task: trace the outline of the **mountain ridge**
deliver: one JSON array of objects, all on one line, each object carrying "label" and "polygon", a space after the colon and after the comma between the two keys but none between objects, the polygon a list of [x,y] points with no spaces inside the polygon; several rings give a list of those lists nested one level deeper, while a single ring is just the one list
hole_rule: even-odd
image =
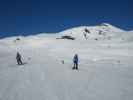
[{"label": "mountain ridge", "polygon": [[102,38],[114,36],[116,35],[116,33],[126,32],[126,31],[116,27],[110,24],[106,23],[102,23],[102,24],[94,26],[82,26],[76,27],[62,31],[62,32],[59,33],[62,35],[67,35],[78,39],[82,39],[95,38],[99,38],[103,37]]}]

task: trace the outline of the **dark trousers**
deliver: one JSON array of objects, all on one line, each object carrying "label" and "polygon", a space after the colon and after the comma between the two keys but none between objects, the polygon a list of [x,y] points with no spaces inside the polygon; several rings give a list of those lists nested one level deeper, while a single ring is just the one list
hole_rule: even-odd
[{"label": "dark trousers", "polygon": [[79,63],[75,62],[74,63],[73,69],[78,69],[78,64]]},{"label": "dark trousers", "polygon": [[23,64],[21,59],[17,59],[17,61],[18,65],[22,65]]}]

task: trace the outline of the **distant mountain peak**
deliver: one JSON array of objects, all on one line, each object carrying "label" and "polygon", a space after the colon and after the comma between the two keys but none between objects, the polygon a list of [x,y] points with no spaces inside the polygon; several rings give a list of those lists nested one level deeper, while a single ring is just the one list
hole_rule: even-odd
[{"label": "distant mountain peak", "polygon": [[100,25],[92,26],[81,26],[69,29],[62,32],[61,33],[62,35],[66,35],[74,37],[78,39],[84,39],[84,37],[91,38],[100,38],[98,37],[102,38],[101,37],[105,38],[105,37],[109,36],[109,37],[116,34],[116,33],[125,32],[125,31],[112,25],[108,23],[101,23]]}]

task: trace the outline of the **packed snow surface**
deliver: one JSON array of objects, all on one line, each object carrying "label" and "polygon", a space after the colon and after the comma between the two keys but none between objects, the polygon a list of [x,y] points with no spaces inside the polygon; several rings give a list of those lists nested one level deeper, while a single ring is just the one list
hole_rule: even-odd
[{"label": "packed snow surface", "polygon": [[[0,100],[133,100],[133,32],[127,32],[104,23],[104,24],[95,27],[90,27],[86,28],[91,32],[86,31],[84,32],[85,27],[76,28],[68,30],[55,34],[42,34],[34,36],[21,37],[13,37],[2,39],[0,41]],[[77,53],[79,57],[79,70],[72,70],[73,64],[72,60],[75,53]],[[17,50],[23,57],[24,65],[18,66],[15,59]],[[65,35],[70,35],[76,38],[75,40],[61,39],[56,39],[59,37]],[[85,40],[83,35],[85,32],[89,34]],[[98,33],[99,29],[103,31],[102,35]],[[61,62],[64,61],[64,64]]]}]

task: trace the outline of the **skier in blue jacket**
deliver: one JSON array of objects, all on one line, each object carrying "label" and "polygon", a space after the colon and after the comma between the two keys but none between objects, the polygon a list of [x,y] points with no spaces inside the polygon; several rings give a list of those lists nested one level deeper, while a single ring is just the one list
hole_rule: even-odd
[{"label": "skier in blue jacket", "polygon": [[76,53],[73,58],[73,61],[74,65],[72,69],[74,69],[78,70],[78,55]]}]

